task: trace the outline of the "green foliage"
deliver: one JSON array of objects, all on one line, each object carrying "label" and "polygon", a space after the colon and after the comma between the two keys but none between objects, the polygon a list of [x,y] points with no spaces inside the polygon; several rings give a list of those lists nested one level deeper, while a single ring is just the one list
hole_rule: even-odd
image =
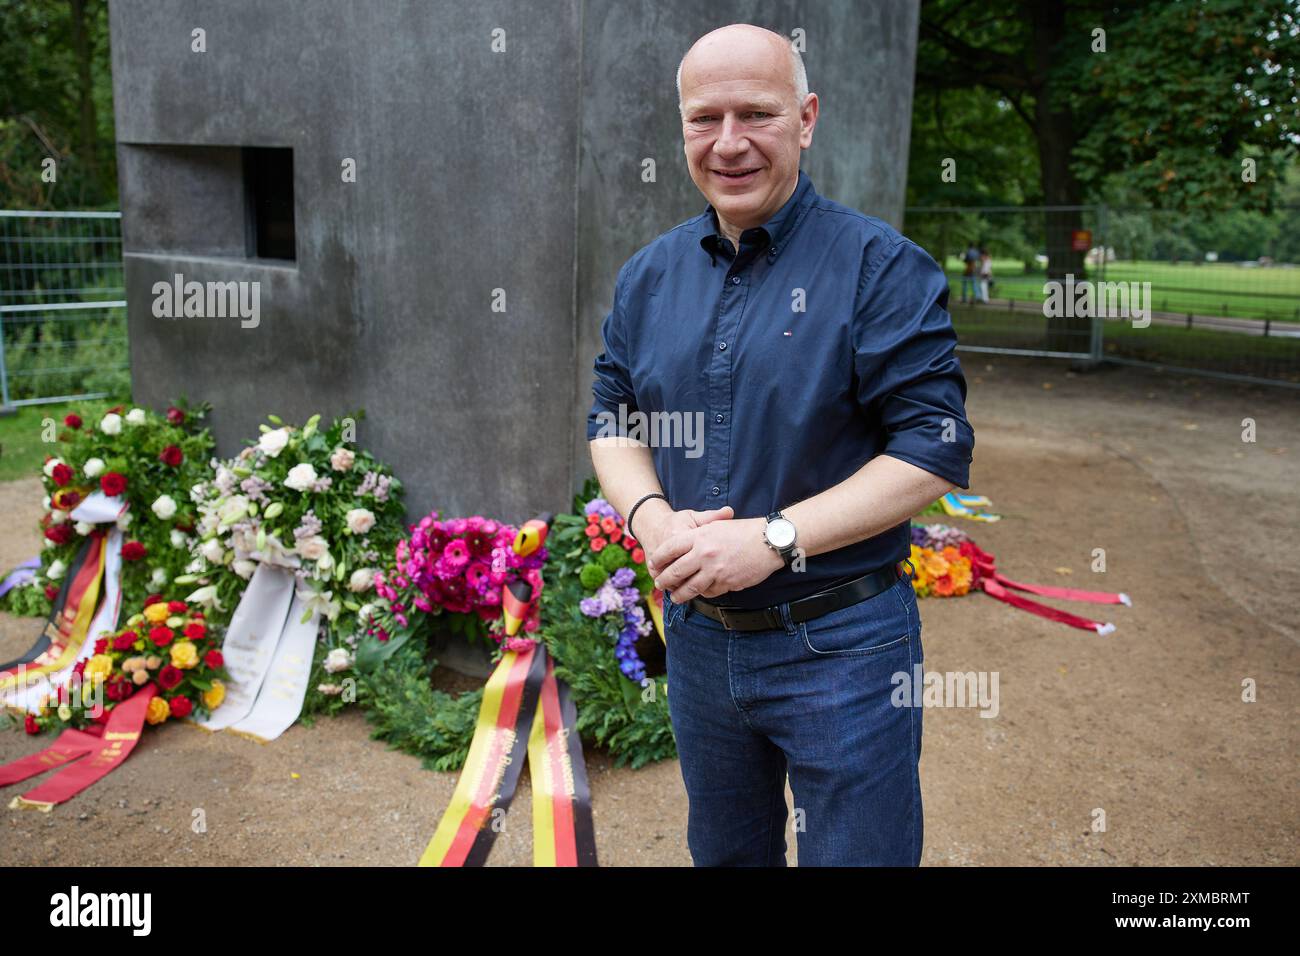
[{"label": "green foliage", "polygon": [[[107,6],[106,0],[20,0],[0,4],[0,175],[0,208],[78,208],[114,206],[117,196]],[[57,182],[43,183],[41,162],[48,157],[57,160]]]},{"label": "green foliage", "polygon": [[392,748],[420,757],[425,768],[438,771],[458,771],[467,758],[482,697],[482,689],[455,696],[432,688],[428,678],[436,662],[427,658],[427,643],[418,637],[409,641],[386,662],[385,666],[372,673],[359,675],[359,700],[373,726],[372,738],[383,740]]},{"label": "green foliage", "polygon": [[612,573],[620,568],[627,566],[631,563],[627,552],[623,547],[611,544],[599,552],[598,562],[607,572]]},{"label": "green foliage", "polygon": [[582,566],[579,576],[582,586],[589,591],[594,591],[601,587],[609,577],[609,572],[599,564],[593,563],[588,563]]}]

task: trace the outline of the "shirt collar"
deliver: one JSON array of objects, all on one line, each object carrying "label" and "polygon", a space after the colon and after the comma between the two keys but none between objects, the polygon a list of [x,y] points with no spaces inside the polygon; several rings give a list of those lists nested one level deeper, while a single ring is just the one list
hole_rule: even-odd
[{"label": "shirt collar", "polygon": [[[766,246],[772,254],[777,253],[799,218],[798,211],[816,197],[811,180],[804,171],[800,168],[795,190],[783,206],[762,226],[742,232],[742,248],[747,234],[761,232],[766,239]],[[733,248],[729,240],[717,230],[716,210],[711,204],[707,204],[701,221],[703,234],[700,239],[701,247],[710,255],[711,265],[716,263],[716,253],[723,251],[730,258]]]}]

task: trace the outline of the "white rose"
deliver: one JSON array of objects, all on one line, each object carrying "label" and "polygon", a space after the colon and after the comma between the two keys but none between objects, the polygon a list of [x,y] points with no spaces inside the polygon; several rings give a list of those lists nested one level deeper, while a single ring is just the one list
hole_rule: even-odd
[{"label": "white rose", "polygon": [[286,446],[289,440],[289,432],[286,427],[264,432],[259,439],[258,446],[268,457],[276,458]]},{"label": "white rose", "polygon": [[370,589],[373,583],[374,575],[374,570],[369,568],[362,568],[354,571],[351,575],[349,581],[349,589],[353,592],[358,593],[366,591]]},{"label": "white rose", "polygon": [[125,418],[126,423],[135,426],[146,424],[146,412],[142,409],[137,407],[130,410],[127,414]]},{"label": "white rose", "polygon": [[318,560],[327,553],[328,543],[323,537],[316,535],[301,541],[297,547],[298,553],[307,560]]},{"label": "white rose", "polygon": [[104,434],[112,436],[120,434],[122,429],[122,417],[115,413],[107,413],[100,422],[99,428]]},{"label": "white rose", "polygon": [[343,472],[350,470],[355,462],[355,456],[354,452],[346,448],[340,447],[335,449],[331,456],[331,468],[336,471]]},{"label": "white rose", "polygon": [[96,456],[87,461],[83,467],[83,470],[86,477],[93,478],[97,477],[104,472],[106,466],[104,461]]},{"label": "white rose", "polygon": [[63,576],[66,570],[66,566],[62,560],[55,559],[49,567],[46,573],[46,577],[51,581],[60,580]]},{"label": "white rose", "polygon": [[158,497],[152,504],[151,509],[160,520],[167,520],[171,518],[176,514],[177,508],[176,502],[168,495],[165,494]]},{"label": "white rose", "polygon": [[90,523],[83,521],[77,521],[74,526],[76,533],[82,536],[88,535],[93,530],[94,526]]},{"label": "white rose", "polygon": [[58,465],[63,464],[62,459],[56,457],[48,460],[43,467],[43,472],[46,477],[52,477],[54,469]]},{"label": "white rose", "polygon": [[119,530],[125,531],[129,526],[133,520],[133,516],[130,511],[124,511],[116,520],[116,525]]},{"label": "white rose", "polygon": [[352,660],[351,656],[347,650],[343,648],[335,648],[330,651],[323,664],[324,669],[330,673],[337,673],[350,668],[352,664]]},{"label": "white rose", "polygon": [[346,517],[347,526],[353,534],[364,534],[372,528],[375,522],[375,516],[370,510],[362,508],[348,510]]},{"label": "white rose", "polygon": [[300,463],[290,470],[284,482],[287,487],[299,491],[306,491],[317,481],[317,474],[310,463]]},{"label": "white rose", "polygon": [[253,574],[256,570],[257,564],[253,561],[245,559],[238,559],[233,562],[232,567],[236,574],[246,580],[250,579]]},{"label": "white rose", "polygon": [[215,538],[211,538],[204,542],[200,547],[200,552],[207,561],[214,565],[220,564],[224,551],[223,547],[219,539]]},{"label": "white rose", "polygon": [[50,511],[51,524],[56,524],[65,522],[69,516],[69,512],[59,509],[54,509]]},{"label": "white rose", "polygon": [[187,539],[185,534],[179,530],[173,529],[170,534],[170,543],[173,548],[181,549],[187,547]]},{"label": "white rose", "polygon": [[230,525],[242,518],[247,512],[249,500],[245,495],[235,495],[222,501],[218,507],[217,512],[221,524]]}]

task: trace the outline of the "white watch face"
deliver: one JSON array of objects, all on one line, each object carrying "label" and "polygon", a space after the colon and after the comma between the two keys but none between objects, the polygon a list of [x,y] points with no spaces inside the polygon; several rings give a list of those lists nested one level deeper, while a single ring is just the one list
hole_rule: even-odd
[{"label": "white watch face", "polygon": [[796,534],[794,525],[788,519],[778,518],[768,522],[765,529],[765,536],[769,544],[778,549],[788,547],[794,543]]}]

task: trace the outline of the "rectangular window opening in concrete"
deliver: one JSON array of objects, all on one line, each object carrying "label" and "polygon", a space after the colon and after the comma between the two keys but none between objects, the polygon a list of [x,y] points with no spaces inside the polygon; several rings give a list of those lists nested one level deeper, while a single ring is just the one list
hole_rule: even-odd
[{"label": "rectangular window opening in concrete", "polygon": [[245,147],[242,151],[246,220],[247,254],[250,258],[296,260],[293,177],[293,150],[288,148]]}]

